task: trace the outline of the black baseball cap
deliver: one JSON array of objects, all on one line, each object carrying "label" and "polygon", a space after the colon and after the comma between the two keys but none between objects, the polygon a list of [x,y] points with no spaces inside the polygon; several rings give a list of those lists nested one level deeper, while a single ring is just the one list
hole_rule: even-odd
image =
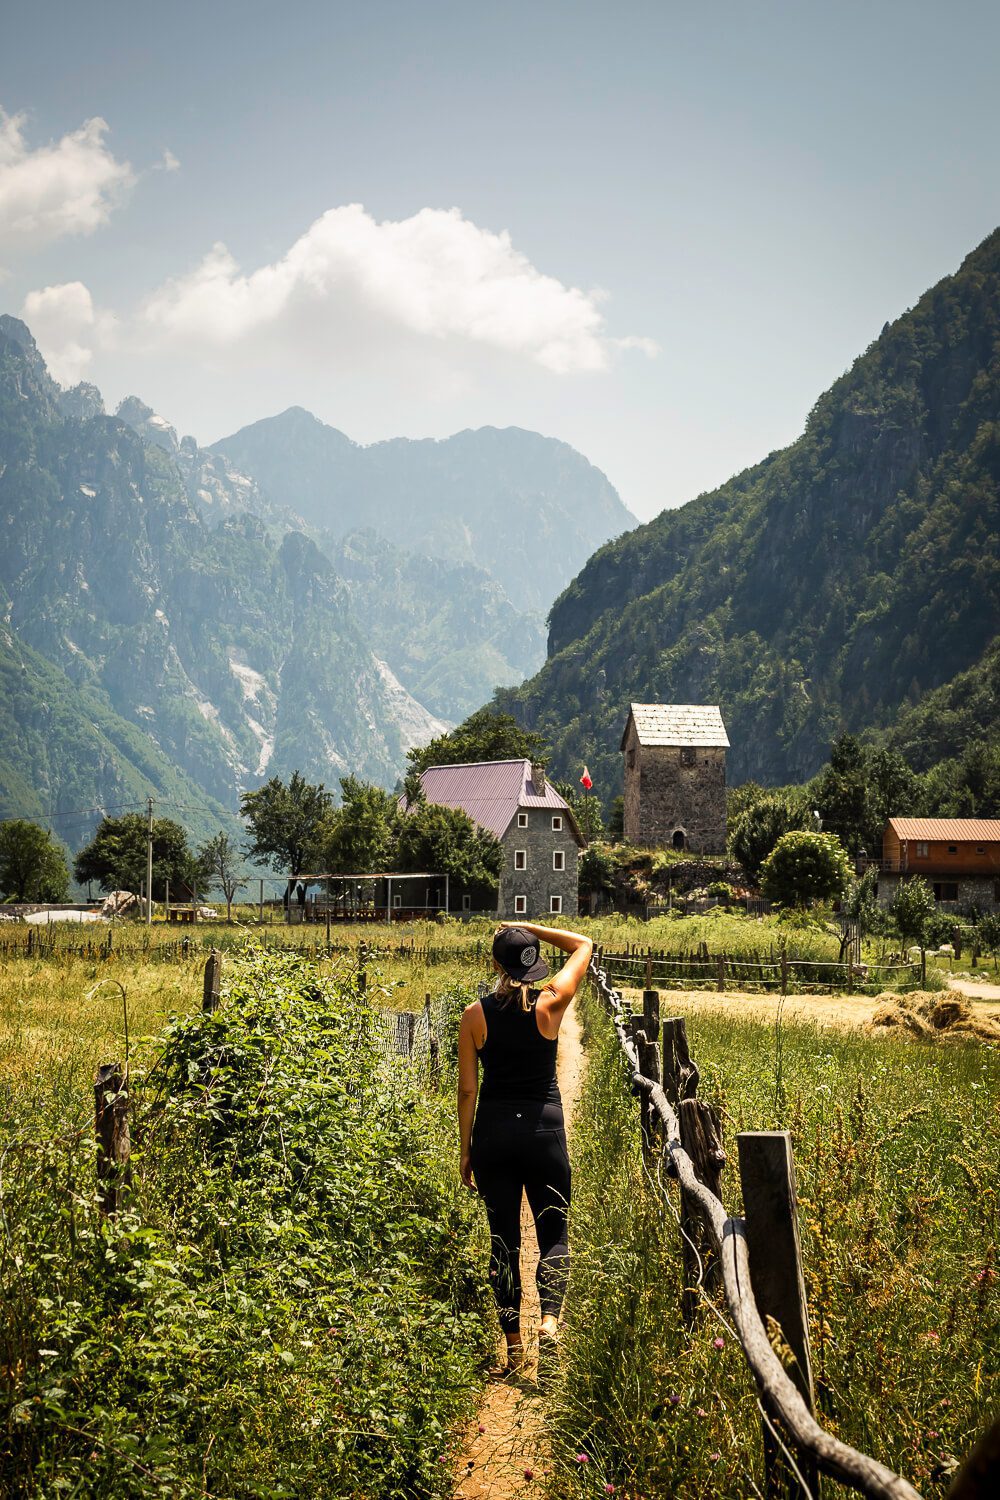
[{"label": "black baseball cap", "polygon": [[507,975],[517,983],[530,983],[547,975],[549,971],[548,964],[541,956],[537,937],[523,927],[509,927],[501,930],[494,938],[492,951],[495,959]]}]

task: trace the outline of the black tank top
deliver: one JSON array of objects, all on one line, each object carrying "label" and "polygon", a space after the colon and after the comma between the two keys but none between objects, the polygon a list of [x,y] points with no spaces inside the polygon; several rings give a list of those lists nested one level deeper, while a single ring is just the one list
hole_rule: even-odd
[{"label": "black tank top", "polygon": [[[515,996],[501,1003],[495,994],[489,993],[481,998],[487,1030],[486,1041],[478,1053],[484,1069],[480,1100],[485,1103],[509,1100],[561,1104],[556,1075],[558,1041],[545,1038],[538,1029],[534,1006],[525,1013]],[[533,1001],[537,1001],[538,991],[531,990]]]}]

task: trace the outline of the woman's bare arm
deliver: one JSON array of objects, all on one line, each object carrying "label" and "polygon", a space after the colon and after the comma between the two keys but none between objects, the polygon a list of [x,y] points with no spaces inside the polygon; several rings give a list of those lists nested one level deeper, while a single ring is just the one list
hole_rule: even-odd
[{"label": "woman's bare arm", "polygon": [[463,1183],[468,1187],[473,1187],[471,1161],[471,1137],[478,1093],[478,1076],[479,1066],[475,1032],[483,1028],[475,1024],[482,1013],[482,1008],[478,1001],[464,1010],[460,1025],[458,1044],[458,1057],[459,1067],[457,1108],[460,1134],[460,1172]]},{"label": "woman's bare arm", "polygon": [[550,1021],[556,1032],[563,1015],[574,997],[588,970],[593,949],[592,940],[586,936],[561,929],[523,923],[505,922],[500,926],[518,926],[535,935],[540,941],[558,947],[570,955],[560,970],[548,982],[539,997],[536,1007],[539,1019]]}]

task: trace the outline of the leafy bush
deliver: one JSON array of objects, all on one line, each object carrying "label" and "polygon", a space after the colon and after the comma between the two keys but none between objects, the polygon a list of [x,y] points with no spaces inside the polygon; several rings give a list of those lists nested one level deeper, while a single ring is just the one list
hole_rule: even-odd
[{"label": "leafy bush", "polygon": [[448,1494],[447,1432],[467,1408],[490,1325],[488,1295],[470,1240],[472,1209],[455,1171],[450,1110],[413,1072],[381,1061],[372,1009],[347,983],[320,982],[313,967],[296,956],[255,953],[239,960],[223,1007],[170,1024],[160,1064],[133,1090],[136,1179],[125,1209],[108,1222],[95,1209],[92,1151],[76,1137],[7,1156],[4,1203],[11,1234],[0,1246],[0,1384],[7,1420],[0,1460],[0,1489],[15,1498],[68,1492],[90,1496],[321,1495],[403,1500]]},{"label": "leafy bush", "polygon": [[850,864],[845,850],[835,835],[821,832],[793,831],[782,835],[762,866],[762,890],[769,900],[785,905],[807,906],[816,901],[829,900],[840,895],[846,890],[850,877]]},{"label": "leafy bush", "polygon": [[890,910],[902,941],[925,942],[928,925],[936,914],[936,904],[932,889],[926,880],[919,876],[900,881]]}]

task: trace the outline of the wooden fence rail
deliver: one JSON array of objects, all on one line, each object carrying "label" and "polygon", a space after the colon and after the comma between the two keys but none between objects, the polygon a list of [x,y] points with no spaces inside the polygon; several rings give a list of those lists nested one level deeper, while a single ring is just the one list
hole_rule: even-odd
[{"label": "wooden fence rail", "polygon": [[[657,1122],[669,1173],[677,1178],[682,1194],[682,1214],[700,1220],[708,1250],[718,1261],[726,1303],[739,1341],[752,1372],[764,1412],[783,1432],[798,1455],[790,1490],[816,1495],[815,1473],[819,1470],[874,1500],[921,1500],[918,1493],[905,1478],[833,1436],[818,1424],[812,1412],[804,1300],[800,1284],[790,1142],[781,1132],[788,1173],[783,1183],[772,1146],[759,1144],[759,1132],[738,1136],[745,1183],[753,1197],[745,1219],[728,1216],[717,1192],[720,1144],[703,1102],[696,1099],[698,1071],[689,1056],[684,1018],[669,1019],[663,1026],[663,1082],[646,1072],[652,1055],[645,1049],[654,1041],[642,1028],[658,1019],[652,1000],[644,1001],[644,1016],[629,1016],[605,969],[596,959],[591,965],[591,981],[612,1022],[631,1072],[631,1084]],[[772,1236],[774,1224],[784,1222],[784,1276],[770,1292],[760,1271],[754,1281],[747,1231],[756,1213],[765,1219],[764,1231]],[[780,1323],[785,1342],[796,1355],[796,1378],[787,1371],[770,1343],[764,1320],[768,1318]],[[769,1493],[778,1492],[780,1456],[776,1444],[764,1452],[769,1466]],[[699,1130],[685,1128],[684,1114],[699,1122]],[[648,1119],[643,1123],[644,1145],[648,1137]],[[795,1285],[788,1285],[794,1264]]]},{"label": "wooden fence rail", "polygon": [[784,994],[797,987],[843,989],[850,993],[857,988],[884,985],[892,976],[914,984],[926,982],[925,956],[917,963],[882,964],[834,961],[789,955],[783,948],[764,956],[734,955],[723,952],[709,954],[705,946],[696,954],[634,949],[616,953],[600,950],[602,965],[613,982],[620,985],[665,988],[702,986],[721,991],[750,985]]}]

